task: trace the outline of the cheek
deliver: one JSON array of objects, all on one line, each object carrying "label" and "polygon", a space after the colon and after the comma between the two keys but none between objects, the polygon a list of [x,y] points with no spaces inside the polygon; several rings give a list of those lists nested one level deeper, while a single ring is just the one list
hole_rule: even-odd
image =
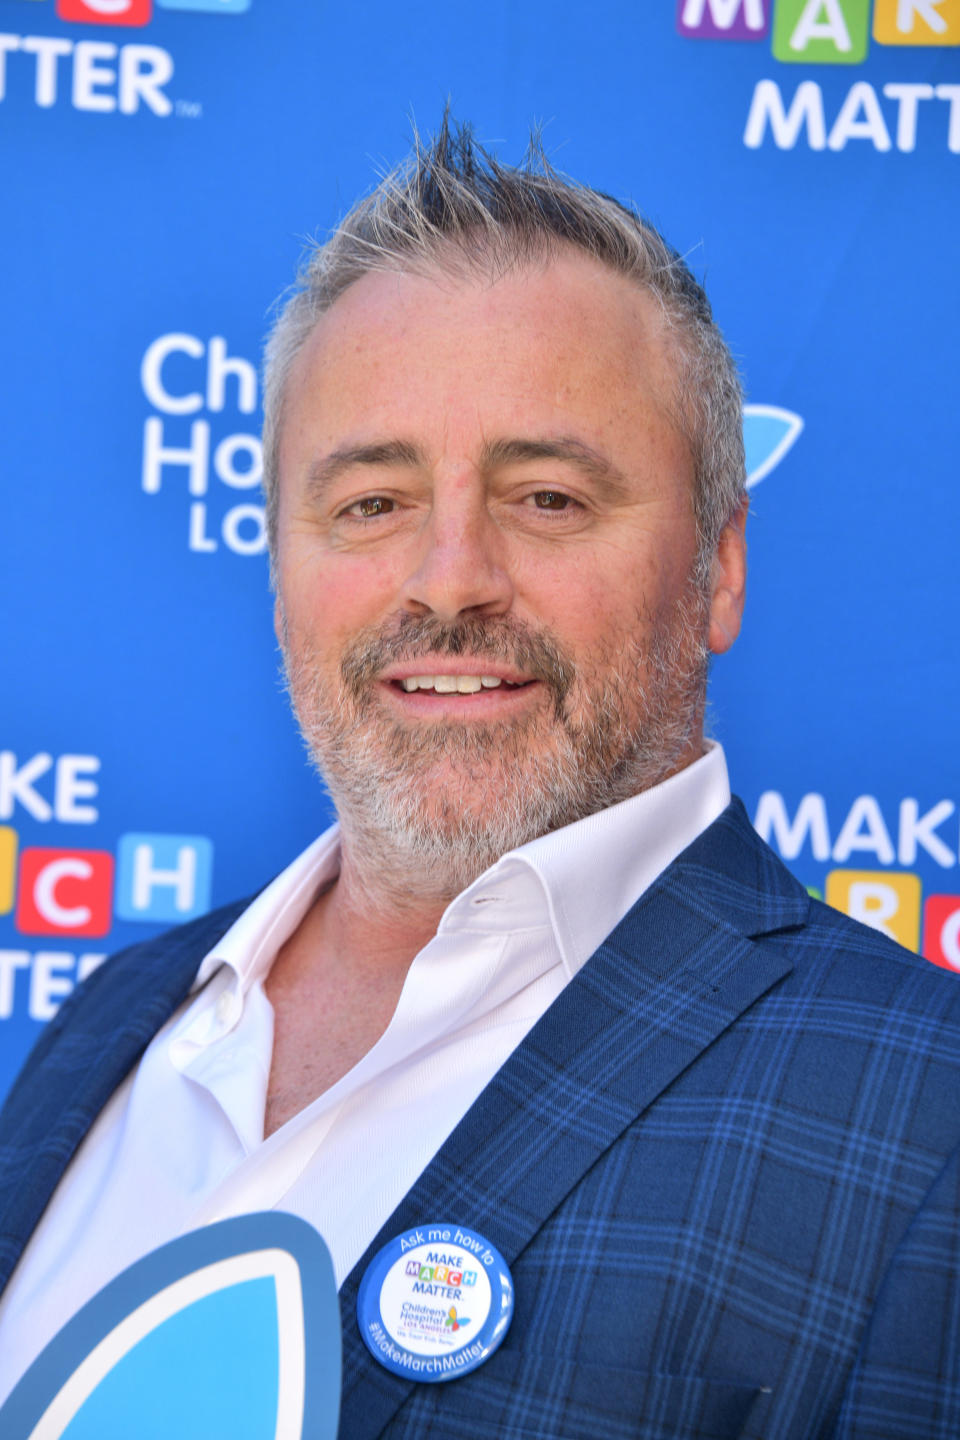
[{"label": "cheek", "polygon": [[618,645],[623,631],[637,627],[636,609],[615,577],[605,578],[601,572],[579,567],[574,562],[555,577],[518,587],[518,613],[536,628],[541,626],[552,634],[562,649],[579,665],[587,664],[601,650]]},{"label": "cheek", "polygon": [[600,544],[592,547],[573,545],[559,556],[552,556],[524,564],[517,578],[517,592],[531,620],[545,624],[570,646],[588,648],[604,642],[618,644],[623,635],[632,632],[649,612],[658,610],[664,589],[670,587],[662,566],[652,554],[638,556],[636,545]]},{"label": "cheek", "polygon": [[589,576],[571,571],[564,584],[551,588],[549,602],[541,593],[539,611],[532,605],[532,620],[546,625],[575,662],[586,673],[598,667],[617,666],[621,660],[647,648],[652,633],[668,624],[685,592],[687,576],[682,564],[665,568],[655,563],[640,567],[633,558],[627,566],[619,567],[611,563],[591,571]]},{"label": "cheek", "polygon": [[384,557],[300,554],[293,545],[281,559],[279,585],[288,624],[306,632],[313,632],[314,639],[348,633],[375,622],[392,609],[396,594],[396,578],[389,563]]}]

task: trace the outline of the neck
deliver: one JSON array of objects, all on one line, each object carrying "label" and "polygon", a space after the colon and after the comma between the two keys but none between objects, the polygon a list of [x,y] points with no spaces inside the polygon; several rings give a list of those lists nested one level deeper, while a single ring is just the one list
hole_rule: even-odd
[{"label": "neck", "polygon": [[410,895],[378,894],[376,906],[369,903],[370,880],[359,886],[347,852],[338,880],[317,898],[293,934],[280,949],[264,987],[274,1014],[274,1039],[264,1133],[270,1134],[351,1070],[381,1038],[395,1012],[413,959],[435,934],[444,904],[416,904]]},{"label": "neck", "polygon": [[341,870],[337,881],[325,897],[329,925],[348,954],[360,950],[385,957],[406,955],[406,967],[435,934],[446,907],[459,891],[451,893],[424,883],[423,875],[409,875],[392,864],[389,856],[373,857],[365,851],[362,866],[354,862],[355,852],[344,835],[341,845]]},{"label": "neck", "polygon": [[497,836],[492,844],[463,843],[437,844],[427,816],[421,824],[384,831],[363,814],[343,808],[339,809],[341,836],[341,884],[354,912],[369,919],[393,917],[400,923],[418,926],[420,916],[431,917],[433,934],[446,906],[512,846],[507,839]]}]

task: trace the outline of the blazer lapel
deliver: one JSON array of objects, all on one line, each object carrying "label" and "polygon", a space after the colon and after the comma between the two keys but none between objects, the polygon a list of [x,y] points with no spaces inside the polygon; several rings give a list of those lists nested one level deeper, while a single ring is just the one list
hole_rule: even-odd
[{"label": "blazer lapel", "polygon": [[511,1264],[592,1164],[689,1064],[751,1004],[793,968],[781,956],[753,943],[753,936],[803,923],[810,903],[804,891],[757,839],[738,803],[670,868],[630,912],[498,1072],[358,1262],[341,1291],[344,1339],[342,1431],[354,1440],[374,1440],[412,1391],[413,1384],[383,1369],[365,1349],[355,1320],[359,1281],[378,1249],[402,1231],[433,1220],[467,1224],[491,1240]]}]

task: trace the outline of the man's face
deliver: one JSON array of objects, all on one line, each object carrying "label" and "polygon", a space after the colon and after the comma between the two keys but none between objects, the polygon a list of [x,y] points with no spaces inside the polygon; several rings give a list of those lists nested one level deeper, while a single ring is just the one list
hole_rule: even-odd
[{"label": "man's face", "polygon": [[[692,584],[696,545],[690,455],[669,414],[675,374],[655,301],[586,257],[571,253],[543,268],[526,268],[496,281],[372,273],[353,285],[320,320],[291,372],[283,418],[277,544],[278,618],[297,715],[340,813],[346,843],[436,871],[439,889],[454,892],[512,846],[632,795],[692,761],[701,751],[706,648],[726,649],[740,617],[729,565],[719,564],[707,589]],[[729,560],[743,557],[736,527],[724,538]]]}]

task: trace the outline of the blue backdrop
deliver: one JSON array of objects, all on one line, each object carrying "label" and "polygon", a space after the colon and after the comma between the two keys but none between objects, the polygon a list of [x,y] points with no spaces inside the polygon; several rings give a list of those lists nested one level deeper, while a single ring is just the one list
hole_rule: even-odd
[{"label": "blue backdrop", "polygon": [[960,969],[956,632],[958,513],[955,354],[960,151],[959,0],[601,0],[589,7],[503,0],[446,7],[429,0],[344,6],[269,0],[0,0],[5,292],[3,664],[0,764],[0,1093],[41,1026],[82,974],[110,950],[260,885],[328,822],[329,806],[307,767],[278,683],[260,512],[257,361],[272,299],[290,282],[305,236],[321,233],[408,148],[410,115],[430,130],[446,100],[509,160],[521,157],[530,121],[541,121],[556,166],[641,206],[702,275],[746,377],[753,503],[749,616],[743,638],[713,675],[713,723],[752,816],[805,882],[940,963]]}]

